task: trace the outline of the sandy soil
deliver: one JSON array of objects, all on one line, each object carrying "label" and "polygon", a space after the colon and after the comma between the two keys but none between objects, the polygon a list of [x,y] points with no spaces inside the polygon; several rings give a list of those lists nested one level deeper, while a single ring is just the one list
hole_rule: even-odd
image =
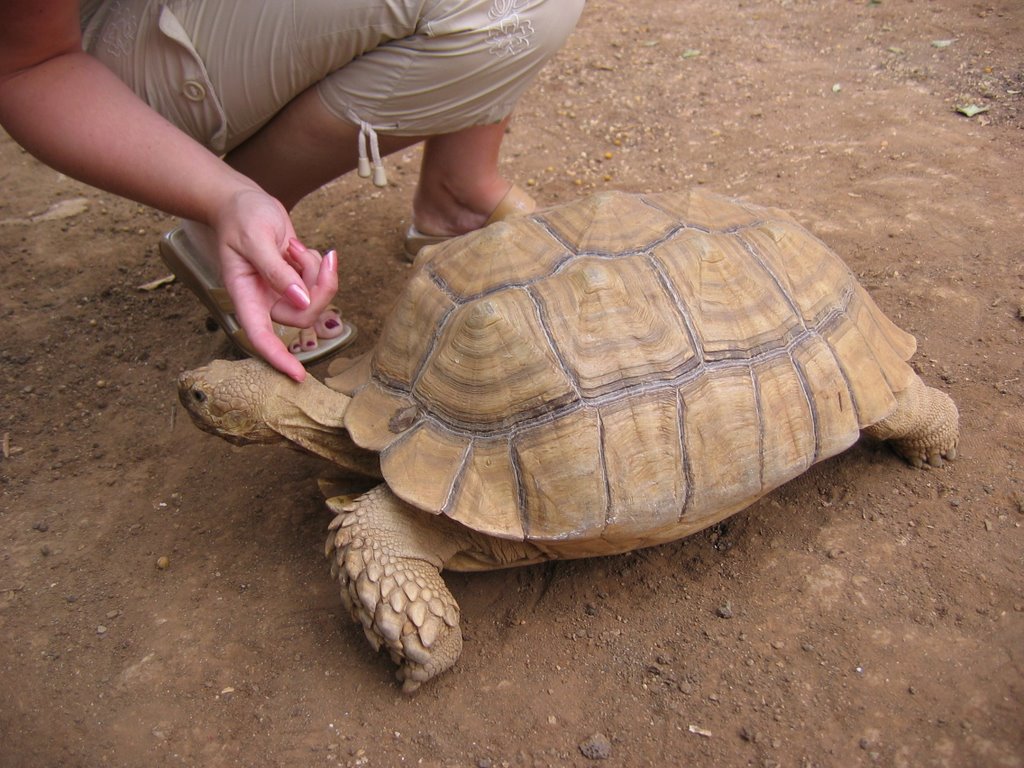
[{"label": "sandy soil", "polygon": [[[883,447],[861,443],[713,529],[679,542],[633,554],[447,579],[462,606],[467,643],[459,666],[412,697],[400,695],[389,660],[373,654],[338,602],[322,553],[327,516],[315,485],[317,461],[279,448],[237,449],[195,430],[175,402],[177,372],[230,352],[221,333],[208,330],[201,306],[178,284],[146,292],[137,287],[164,274],[155,243],[172,220],[64,178],[0,138],[0,310],[4,331],[0,346],[0,762],[5,766],[584,766],[600,755],[608,766],[1024,766],[1024,417],[1024,95],[1024,9],[1018,1],[888,0],[699,0],[676,2],[592,0],[570,45],[526,96],[504,153],[508,173],[546,202],[565,201],[594,189],[679,190],[695,185],[788,209],[843,256],[886,312],[920,340],[915,363],[925,380],[951,393],[962,412],[961,459],[941,469],[913,471]],[[343,301],[367,349],[408,270],[394,257],[414,186],[417,153],[389,159],[392,185],[384,191],[348,178],[304,201],[295,216],[304,239],[342,253]],[[969,118],[955,109],[972,104],[988,110]]]}]

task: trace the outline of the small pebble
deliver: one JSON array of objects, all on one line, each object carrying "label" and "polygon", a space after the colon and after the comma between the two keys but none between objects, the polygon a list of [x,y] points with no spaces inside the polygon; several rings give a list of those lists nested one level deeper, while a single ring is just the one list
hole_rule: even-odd
[{"label": "small pebble", "polygon": [[98,625],[96,631],[98,635],[103,635],[107,633],[107,627],[103,625]]},{"label": "small pebble", "polygon": [[48,524],[44,521],[40,521],[34,524],[33,529],[40,532],[45,532],[49,530]]},{"label": "small pebble", "polygon": [[734,614],[731,604],[727,601],[716,609],[716,615],[724,619],[729,619],[733,618]]},{"label": "small pebble", "polygon": [[1012,500],[1015,506],[1018,513],[1024,514],[1024,493],[1018,492],[1014,492],[1012,495]]},{"label": "small pebble", "polygon": [[47,557],[51,554],[51,550],[49,546],[44,544],[40,548],[40,552],[43,557]]},{"label": "small pebble", "polygon": [[611,755],[612,750],[610,741],[608,737],[601,733],[595,733],[579,744],[579,749],[581,753],[585,757],[592,760],[601,760],[608,759]]},{"label": "small pebble", "polygon": [[169,558],[166,556],[160,556],[156,561],[156,567],[161,570],[165,570],[169,568],[170,562]]}]

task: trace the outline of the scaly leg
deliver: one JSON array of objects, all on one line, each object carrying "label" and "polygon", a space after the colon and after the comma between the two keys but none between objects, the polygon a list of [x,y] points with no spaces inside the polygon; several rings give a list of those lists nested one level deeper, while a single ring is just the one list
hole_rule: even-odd
[{"label": "scaly leg", "polygon": [[332,521],[326,549],[329,557],[333,555],[332,574],[341,582],[341,597],[375,649],[385,646],[399,667],[398,674],[405,692],[412,692],[422,683],[454,665],[463,648],[458,605],[439,574],[442,567],[457,552],[471,543],[463,527],[445,518],[410,508],[398,499],[387,487],[382,485],[353,500],[344,497],[327,500],[337,517]]},{"label": "scaly leg", "polygon": [[866,433],[879,439],[890,441],[894,450],[915,467],[921,467],[926,462],[933,466],[941,466],[944,459],[955,460],[959,436],[958,413],[956,406],[947,394],[924,384],[916,375],[911,384],[897,395],[897,408],[890,416],[880,422],[865,429]]}]

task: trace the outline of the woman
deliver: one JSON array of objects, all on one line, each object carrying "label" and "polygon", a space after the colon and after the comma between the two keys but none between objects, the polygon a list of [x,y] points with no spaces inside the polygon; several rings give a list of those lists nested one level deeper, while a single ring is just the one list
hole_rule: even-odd
[{"label": "woman", "polygon": [[337,288],[337,259],[303,247],[287,214],[306,194],[356,167],[386,184],[380,156],[426,141],[406,249],[472,230],[532,205],[532,201],[498,173],[498,152],[514,102],[575,26],[584,0],[416,0],[256,2],[252,0],[100,0],[6,1],[0,14],[0,122],[15,140],[50,166],[90,184],[182,217],[189,223],[164,242],[165,258],[222,320],[238,322],[236,341],[298,381],[304,377],[304,368],[277,334],[272,321],[301,329],[296,348],[325,347],[348,330],[329,306]]}]

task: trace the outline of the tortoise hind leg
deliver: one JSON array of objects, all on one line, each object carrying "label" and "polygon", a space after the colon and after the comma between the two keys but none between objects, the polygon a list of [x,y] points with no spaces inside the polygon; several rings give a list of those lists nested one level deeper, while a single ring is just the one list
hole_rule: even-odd
[{"label": "tortoise hind leg", "polygon": [[353,500],[342,497],[328,500],[328,505],[338,514],[331,524],[326,548],[328,557],[333,556],[332,573],[340,582],[342,599],[355,619],[361,624],[370,643],[377,650],[384,645],[399,668],[398,675],[406,692],[414,691],[420,684],[451,667],[459,657],[462,647],[458,605],[440,575],[441,566],[462,546],[448,521],[409,508],[382,485]]},{"label": "tortoise hind leg", "polygon": [[921,467],[926,462],[933,466],[941,466],[944,459],[952,460],[956,459],[959,436],[958,411],[951,398],[942,391],[927,386],[915,375],[909,386],[896,395],[897,407],[890,416],[874,425],[864,428],[866,433],[876,438],[889,441],[895,451],[916,467]]}]

